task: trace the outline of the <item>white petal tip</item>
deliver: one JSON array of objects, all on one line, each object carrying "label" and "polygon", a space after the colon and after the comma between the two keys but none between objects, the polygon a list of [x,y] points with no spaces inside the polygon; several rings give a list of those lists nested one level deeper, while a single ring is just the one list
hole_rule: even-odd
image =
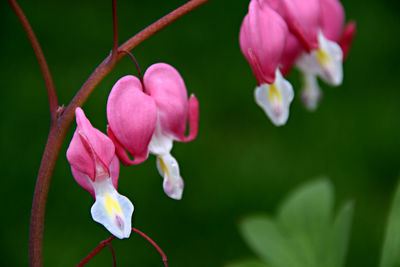
[{"label": "white petal tip", "polygon": [[169,154],[165,154],[157,156],[157,167],[161,176],[164,178],[163,187],[164,191],[169,197],[173,199],[180,200],[182,197],[184,185],[183,181],[180,175],[178,163],[177,163],[176,159]]},{"label": "white petal tip", "polygon": [[318,37],[319,45],[319,49],[314,50],[310,53],[303,53],[299,58],[296,63],[299,68],[305,73],[314,74],[318,75],[322,80],[332,86],[338,86],[342,84],[343,78],[343,55],[341,47],[336,43],[327,39],[320,30]]},{"label": "white petal tip", "polygon": [[101,195],[96,195],[96,201],[92,207],[91,212],[93,220],[101,224],[112,234],[119,239],[128,238],[131,232],[131,222],[132,216],[134,209],[133,205],[128,198],[119,194],[115,191],[111,192],[107,192]]},{"label": "white petal tip", "polygon": [[281,126],[285,125],[288,119],[289,115],[289,111],[290,105],[293,99],[294,95],[293,89],[291,85],[288,81],[284,79],[278,69],[276,75],[276,79],[274,84],[263,84],[257,87],[254,92],[255,96],[255,100],[257,104],[261,107],[273,123],[273,124],[277,126]]},{"label": "white petal tip", "polygon": [[182,198],[183,190],[184,186],[183,181],[179,176],[179,179],[171,179],[165,178],[164,181],[163,185],[164,191],[169,197],[176,200],[181,200]]}]

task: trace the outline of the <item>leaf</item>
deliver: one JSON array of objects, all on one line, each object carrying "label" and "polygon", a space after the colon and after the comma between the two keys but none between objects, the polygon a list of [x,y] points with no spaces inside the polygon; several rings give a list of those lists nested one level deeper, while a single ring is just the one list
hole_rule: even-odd
[{"label": "leaf", "polygon": [[314,266],[318,267],[322,264],[326,263],[326,255],[328,247],[327,233],[330,231],[334,198],[332,184],[326,179],[321,179],[316,181],[307,183],[299,188],[289,195],[282,205],[278,212],[278,220],[289,236],[297,242],[297,250],[302,251],[301,255],[302,257],[300,266],[310,267]]},{"label": "leaf", "polygon": [[390,211],[386,228],[386,234],[383,246],[381,262],[380,263],[380,267],[394,267],[400,265],[400,184],[399,184],[392,203],[391,211]]},{"label": "leaf", "polygon": [[297,266],[296,259],[291,254],[290,248],[280,229],[275,222],[265,215],[255,215],[245,218],[240,224],[240,230],[245,240],[253,251],[263,260],[272,266]]},{"label": "leaf", "polygon": [[229,264],[225,267],[269,267],[266,264],[258,260],[244,260],[242,261],[241,261]]},{"label": "leaf", "polygon": [[342,207],[337,215],[333,224],[332,237],[332,246],[330,250],[332,254],[331,255],[331,265],[329,266],[335,267],[339,267],[344,266],[346,254],[347,252],[351,226],[352,219],[354,208],[354,204],[351,200]]}]

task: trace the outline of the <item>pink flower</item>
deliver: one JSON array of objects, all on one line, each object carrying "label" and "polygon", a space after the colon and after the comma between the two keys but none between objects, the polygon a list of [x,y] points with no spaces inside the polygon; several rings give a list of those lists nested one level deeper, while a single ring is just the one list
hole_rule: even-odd
[{"label": "pink flower", "polygon": [[[343,72],[342,63],[347,54],[351,42],[354,35],[354,24],[349,24],[345,30],[344,25],[344,10],[341,4],[338,0],[261,0],[264,5],[269,5],[283,17],[288,25],[290,32],[298,39],[297,48],[294,42],[290,45],[287,44],[285,53],[281,62],[283,72],[287,73],[293,63],[295,64],[303,74],[304,85],[302,91],[302,98],[307,108],[314,110],[317,106],[322,94],[317,81],[317,76],[329,84],[334,86],[341,85],[343,78]],[[300,46],[304,52],[297,53]]]},{"label": "pink flower", "polygon": [[[109,123],[108,133],[115,143],[118,156],[125,165],[137,164],[145,160],[150,152],[157,156],[157,168],[164,179],[163,185],[165,193],[172,198],[181,199],[183,188],[183,183],[176,160],[171,156],[170,152],[174,141],[189,142],[197,136],[198,127],[199,109],[198,101],[193,94],[188,101],[186,88],[180,74],[170,65],[163,63],[158,63],[149,67],[144,76],[143,85],[136,77],[126,76],[120,79],[114,86],[110,94],[107,105],[107,115]],[[187,122],[189,122],[190,132],[186,137]],[[134,157],[133,161],[128,157],[126,150]]]},{"label": "pink flower", "polygon": [[293,90],[291,85],[283,77],[279,69],[279,65],[285,48],[288,31],[286,24],[282,18],[267,4],[263,4],[257,0],[251,0],[248,13],[244,19],[241,27],[239,40],[241,49],[245,57],[249,63],[258,82],[258,86],[255,90],[255,98],[257,103],[265,112],[274,124],[279,126],[285,124],[289,115],[289,107],[293,97]]},{"label": "pink flower", "polygon": [[67,151],[67,158],[71,166],[72,173],[76,181],[95,198],[95,202],[91,209],[92,218],[101,224],[114,235],[119,238],[126,238],[130,236],[131,228],[131,217],[134,209],[132,204],[126,197],[121,195],[116,191],[119,177],[119,162],[115,152],[114,144],[107,136],[92,126],[81,108],[76,108],[75,113],[76,114],[77,128]]},{"label": "pink flower", "polygon": [[310,53],[303,53],[297,63],[299,69],[303,72],[305,81],[302,94],[303,99],[305,104],[310,110],[314,110],[317,106],[322,94],[317,82],[316,76],[318,76],[330,85],[337,86],[341,84],[343,80],[343,71],[342,67],[343,61],[346,57],[355,32],[355,26],[352,22],[345,29],[345,12],[339,0],[319,0],[320,4],[320,27],[318,35],[319,45],[319,49],[315,50]]}]

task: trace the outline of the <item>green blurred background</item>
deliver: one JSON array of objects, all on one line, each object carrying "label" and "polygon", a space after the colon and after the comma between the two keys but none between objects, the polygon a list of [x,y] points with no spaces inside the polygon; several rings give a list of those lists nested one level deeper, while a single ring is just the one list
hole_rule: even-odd
[{"label": "green blurred background", "polygon": [[[183,200],[175,202],[164,195],[153,155],[141,166],[121,167],[119,192],[131,199],[135,206],[133,225],[151,236],[166,252],[171,266],[221,266],[234,260],[253,256],[238,233],[237,224],[241,217],[260,210],[273,214],[282,197],[303,182],[321,175],[329,176],[336,188],[337,204],[353,198],[356,205],[347,266],[377,266],[379,258],[387,213],[400,170],[400,93],[399,85],[400,69],[400,3],[396,0],[349,0],[344,3],[348,18],[357,20],[358,30],[353,48],[346,63],[344,84],[336,89],[323,85],[324,97],[318,110],[312,114],[303,108],[297,91],[287,126],[275,128],[254,101],[253,94],[256,82],[239,49],[238,34],[242,19],[247,11],[248,0],[232,1],[213,0],[146,41],[133,51],[143,70],[155,62],[166,62],[176,67],[184,77],[189,93],[195,93],[201,104],[200,134],[195,141],[187,144],[176,143],[172,153],[178,160],[186,184]],[[49,127],[48,105],[43,80],[33,52],[22,28],[6,1],[1,1],[0,7],[0,86],[2,93],[0,100],[1,122],[1,185],[0,266],[28,266],[28,241],[30,210],[35,181]],[[19,1],[31,23],[41,44],[53,75],[60,103],[67,104],[88,76],[110,51],[112,42],[111,1],[82,0],[78,1]],[[90,209],[94,199],[76,184],[70,172],[65,153],[75,127],[74,123],[65,142],[57,163],[49,196],[44,235],[44,266],[74,266],[102,240],[110,236],[106,230],[90,218]],[[121,42],[184,2],[180,0],[135,1],[119,0],[118,5]],[[133,63],[126,57],[98,87],[83,107],[94,126],[106,131],[106,100],[112,85],[123,75],[136,73]],[[129,240],[114,240],[118,266],[163,266],[160,258],[154,249],[139,236],[133,235]],[[110,252],[106,249],[93,259],[89,266],[112,266]],[[298,73],[293,71],[290,78],[296,89],[300,87]]]}]

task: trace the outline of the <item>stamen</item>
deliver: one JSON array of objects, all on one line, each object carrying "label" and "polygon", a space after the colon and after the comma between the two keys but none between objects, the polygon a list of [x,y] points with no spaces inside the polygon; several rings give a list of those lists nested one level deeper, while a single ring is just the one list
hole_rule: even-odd
[{"label": "stamen", "polygon": [[122,213],[121,207],[120,207],[119,203],[112,198],[109,194],[106,194],[105,198],[106,200],[105,206],[106,210],[110,217],[114,215],[114,211],[119,215],[123,214]]},{"label": "stamen", "polygon": [[317,50],[316,54],[318,62],[324,67],[325,67],[329,64],[330,64],[332,60],[330,56],[325,51],[320,48],[320,49]]},{"label": "stamen", "polygon": [[278,89],[275,83],[269,86],[268,96],[271,103],[272,109],[276,116],[280,116],[280,115],[282,112],[282,99],[281,94]]},{"label": "stamen", "polygon": [[163,160],[159,155],[158,157],[158,161],[159,159],[161,169],[164,175],[167,174],[167,177],[170,177],[171,176],[169,170],[169,169]]}]

